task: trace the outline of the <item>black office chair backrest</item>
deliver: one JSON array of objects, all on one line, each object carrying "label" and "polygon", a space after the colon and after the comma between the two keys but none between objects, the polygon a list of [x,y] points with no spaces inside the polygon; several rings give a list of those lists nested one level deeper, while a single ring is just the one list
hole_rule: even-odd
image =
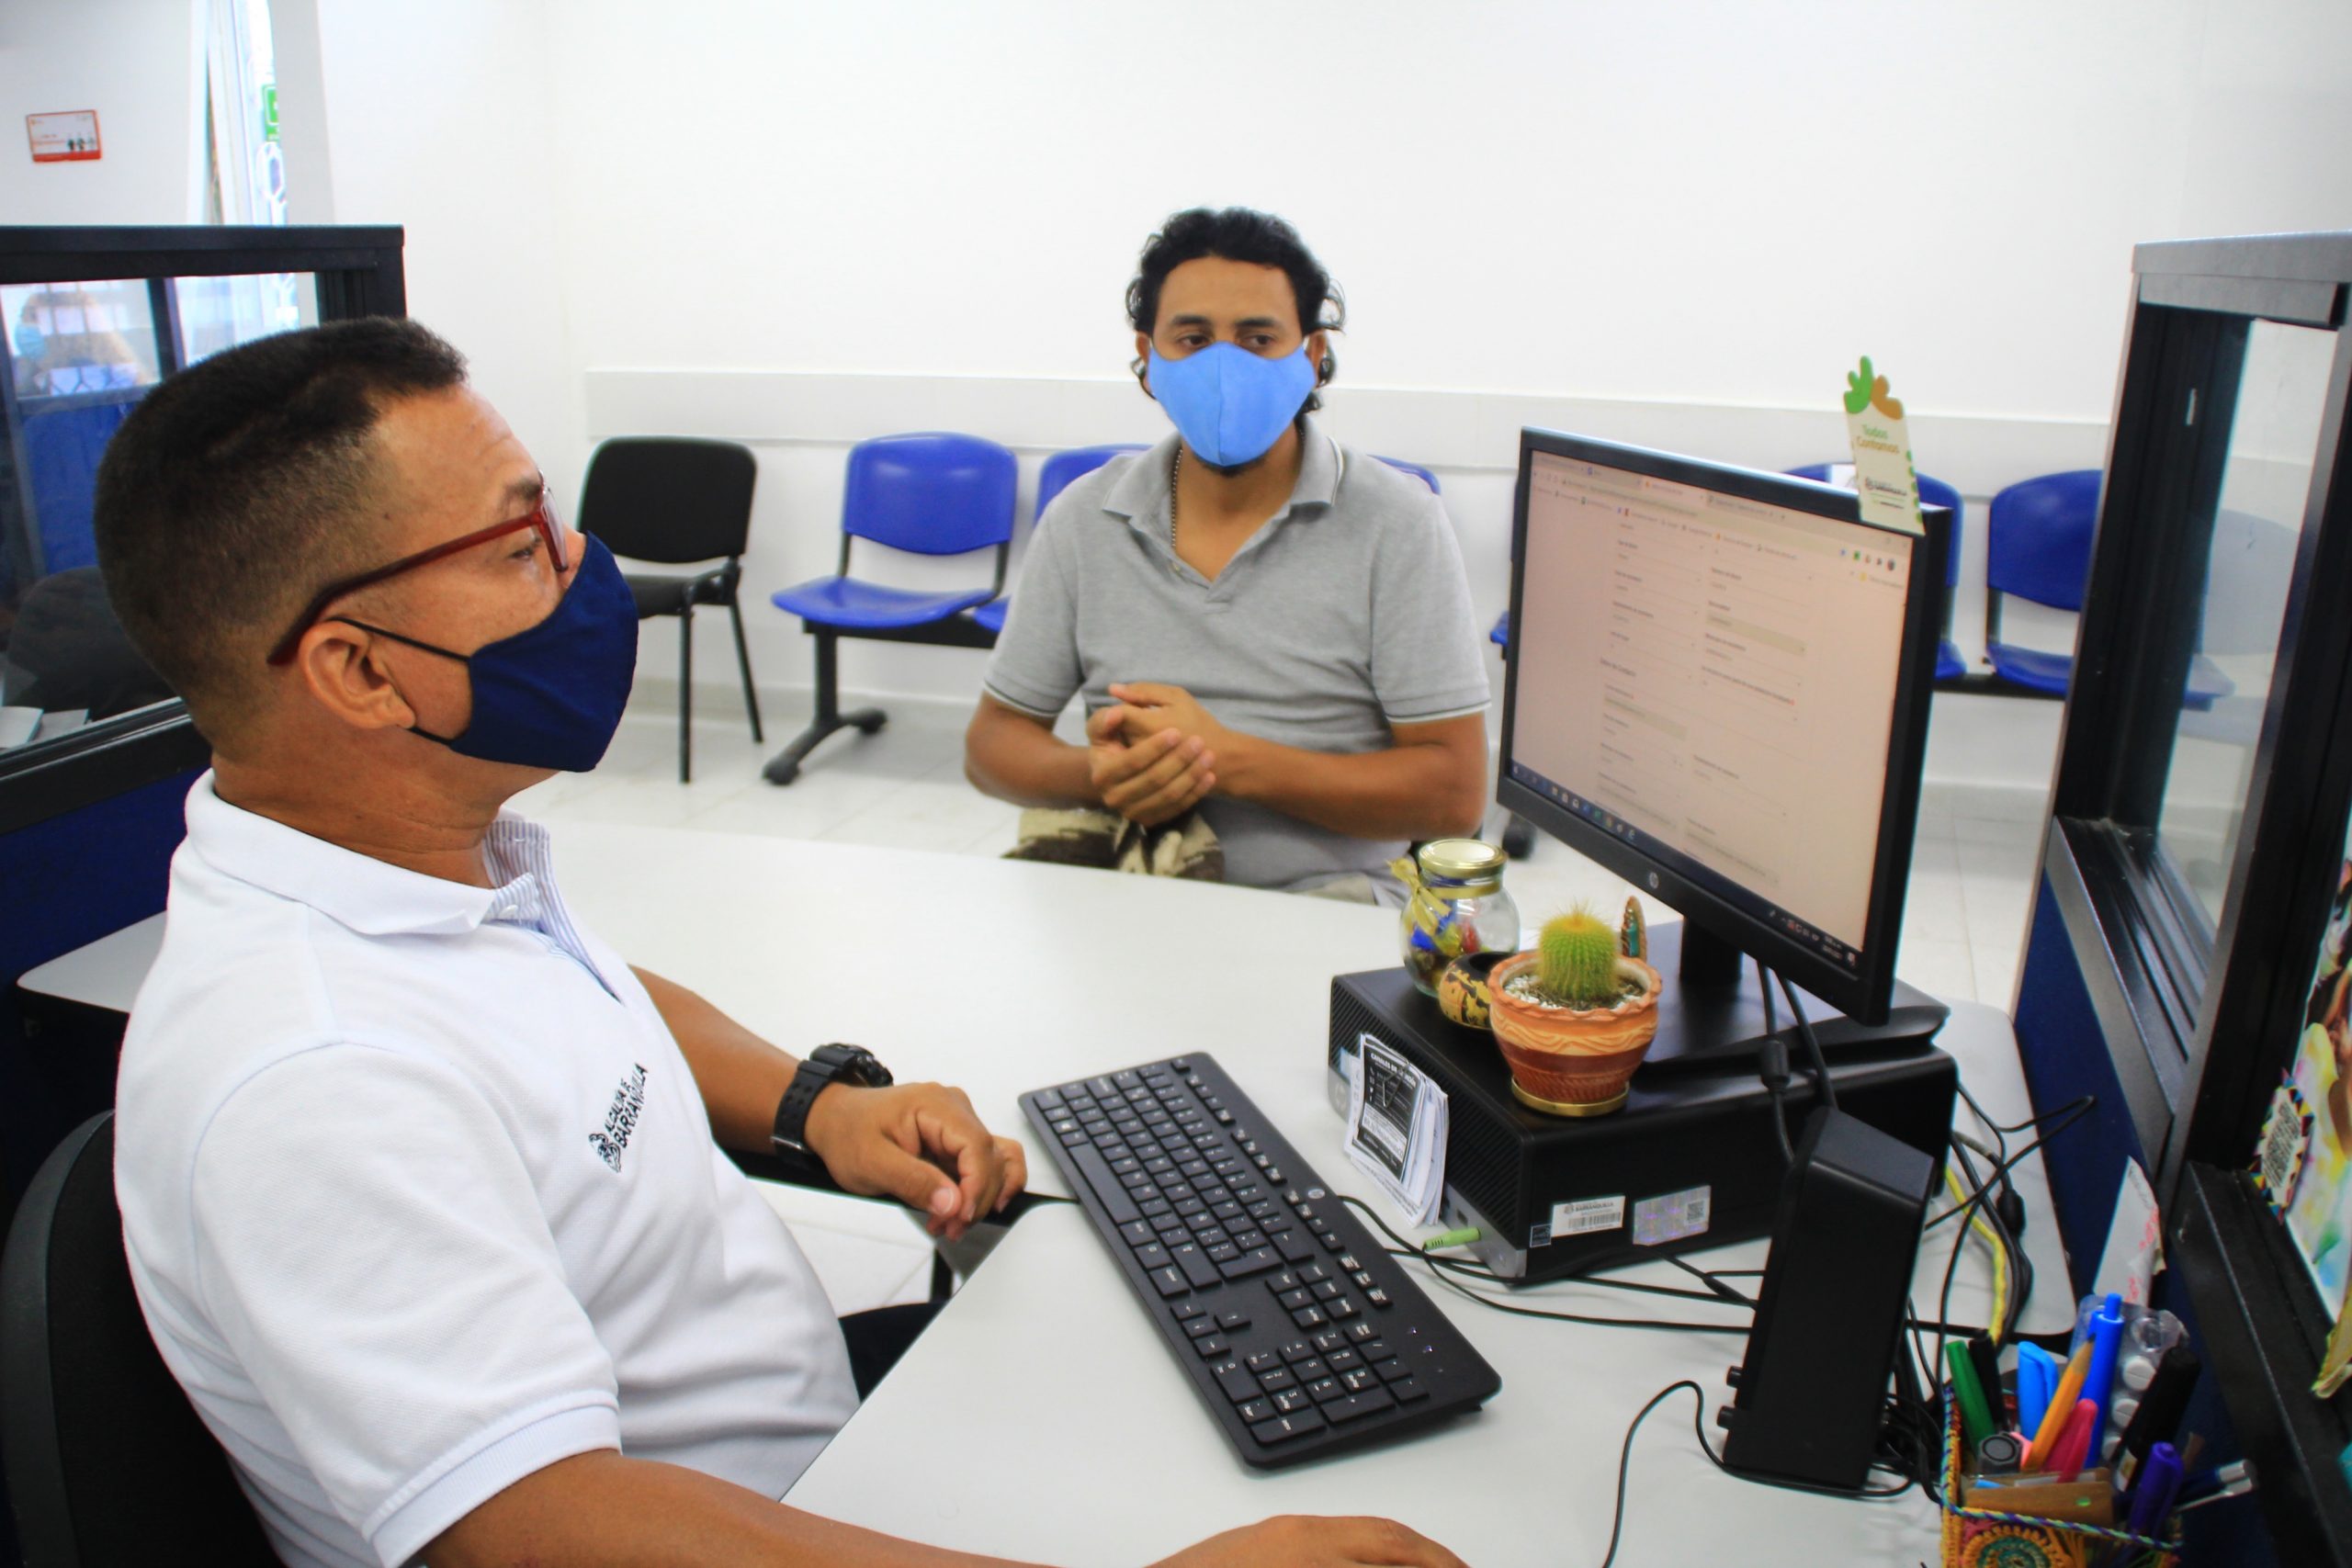
[{"label": "black office chair backrest", "polygon": [[222,1451],[198,1416],[153,1344],[130,1282],[113,1186],[111,1111],[78,1127],[45,1161],[17,1210],[0,1261],[0,1449],[27,1568],[111,1568],[179,1562],[272,1564],[277,1562]]},{"label": "black office chair backrest", "polygon": [[745,551],[757,467],[751,450],[735,443],[685,438],[626,437],[605,441],[593,453],[581,501],[578,526],[604,542],[617,556],[653,563],[676,564],[741,555]]}]

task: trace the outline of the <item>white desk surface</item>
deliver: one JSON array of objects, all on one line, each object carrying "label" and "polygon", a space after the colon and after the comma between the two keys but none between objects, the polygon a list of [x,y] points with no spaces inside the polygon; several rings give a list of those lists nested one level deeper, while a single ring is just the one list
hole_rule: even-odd
[{"label": "white desk surface", "polygon": [[[1035,1190],[1068,1192],[1016,1106],[1019,1092],[1186,1051],[1210,1051],[1336,1190],[1372,1193],[1344,1155],[1326,1089],[1329,977],[1396,962],[1395,914],[1308,898],[913,851],[580,823],[563,825],[555,846],[563,891],[582,921],[633,962],[699,990],[755,1031],[797,1052],[835,1039],[867,1044],[899,1075],[960,1084],[992,1127],[1025,1140]],[[1708,1434],[1744,1337],[1593,1327],[1515,1318],[1426,1287],[1502,1374],[1504,1391],[1483,1411],[1407,1443],[1268,1476],[1236,1461],[1080,1212],[1052,1205],[1027,1215],[790,1495],[797,1506],[942,1544],[1057,1562],[1142,1562],[1212,1531],[1278,1512],[1384,1512],[1407,1520],[1480,1564],[1598,1562],[1606,1541],[1617,1453],[1626,1423],[1650,1393],[1684,1376],[1708,1390]],[[1653,1414],[1634,1450],[1624,1562],[1912,1562],[1935,1556],[1933,1512],[1919,1499],[1868,1506],[1766,1489],[1717,1474],[1692,1448],[1688,1394]],[[1958,1003],[1940,1040],[1987,1111],[2008,1122],[2030,1113],[2007,1018],[1989,1007]],[[28,988],[123,1008],[155,952],[157,922],[145,922],[26,975]],[[2038,1285],[2027,1327],[2059,1330],[2073,1321],[2043,1170],[2037,1156],[2018,1168]],[[1714,1315],[1703,1307],[1579,1282],[1513,1293],[1513,1302],[1611,1316]],[[1952,1321],[1984,1321],[1990,1275],[1972,1243],[1952,1296]],[[1915,1301],[1932,1315],[1952,1229],[1939,1226],[1922,1251]],[[1755,1241],[1702,1255],[1714,1268],[1760,1267],[1766,1247]],[[1689,1277],[1659,1263],[1626,1276],[1682,1284]],[[1134,1499],[1154,1489],[1182,1502],[1139,1508]]]}]

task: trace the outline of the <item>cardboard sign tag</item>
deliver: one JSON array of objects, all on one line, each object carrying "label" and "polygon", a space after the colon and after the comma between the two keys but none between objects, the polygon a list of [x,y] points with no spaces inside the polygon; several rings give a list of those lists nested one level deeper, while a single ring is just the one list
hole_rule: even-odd
[{"label": "cardboard sign tag", "polygon": [[1875,373],[1871,358],[1864,355],[1856,372],[1849,372],[1843,401],[1854,466],[1853,485],[1860,499],[1860,516],[1865,522],[1922,535],[1917,486],[1903,404],[1892,396],[1887,378]]}]

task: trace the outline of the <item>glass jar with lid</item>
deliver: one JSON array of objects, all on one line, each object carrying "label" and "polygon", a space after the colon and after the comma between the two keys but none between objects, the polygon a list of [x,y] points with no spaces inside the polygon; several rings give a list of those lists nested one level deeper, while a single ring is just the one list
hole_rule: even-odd
[{"label": "glass jar with lid", "polygon": [[1457,957],[1482,953],[1511,953],[1521,947],[1521,916],[1501,881],[1506,857],[1498,848],[1473,839],[1444,839],[1425,843],[1414,857],[1397,860],[1393,866],[1409,893],[1401,919],[1400,943],[1405,967],[1419,989],[1435,998],[1440,973]]}]

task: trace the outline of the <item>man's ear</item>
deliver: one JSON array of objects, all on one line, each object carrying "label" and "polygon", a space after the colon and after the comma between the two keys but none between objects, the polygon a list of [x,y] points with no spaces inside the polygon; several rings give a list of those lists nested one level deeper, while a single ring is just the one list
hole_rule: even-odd
[{"label": "man's ear", "polygon": [[1136,335],[1136,353],[1131,367],[1143,389],[1157,401],[1156,395],[1152,391],[1148,379],[1148,367],[1152,345],[1149,334],[1138,331]]},{"label": "man's ear", "polygon": [[297,674],[309,695],[342,721],[362,729],[415,727],[416,715],[396,685],[384,660],[384,639],[343,621],[321,621],[307,630],[299,643],[294,662]]},{"label": "man's ear", "polygon": [[1316,370],[1317,387],[1329,384],[1334,369],[1329,352],[1327,331],[1318,329],[1306,336],[1306,345],[1309,361]]}]

